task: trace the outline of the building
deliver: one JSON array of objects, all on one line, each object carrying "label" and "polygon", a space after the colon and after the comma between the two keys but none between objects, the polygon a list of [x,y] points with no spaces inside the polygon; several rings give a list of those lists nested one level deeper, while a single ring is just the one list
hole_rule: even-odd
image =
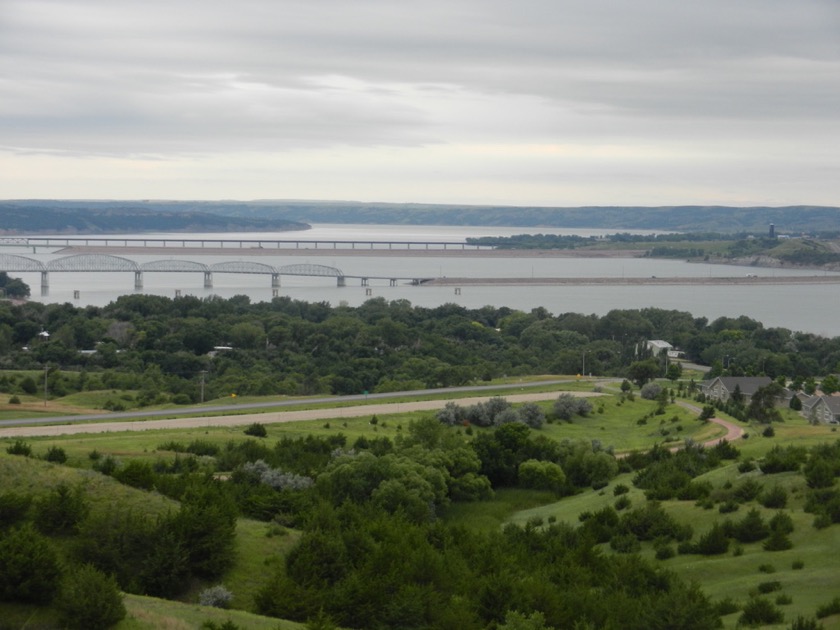
[{"label": "building", "polygon": [[814,395],[803,404],[802,414],[806,416],[812,424],[840,424],[840,396]]},{"label": "building", "polygon": [[703,392],[708,400],[724,402],[730,399],[737,387],[743,397],[744,402],[748,402],[754,393],[760,388],[769,385],[772,381],[771,377],[764,376],[762,377],[717,377],[708,383],[703,385]]}]

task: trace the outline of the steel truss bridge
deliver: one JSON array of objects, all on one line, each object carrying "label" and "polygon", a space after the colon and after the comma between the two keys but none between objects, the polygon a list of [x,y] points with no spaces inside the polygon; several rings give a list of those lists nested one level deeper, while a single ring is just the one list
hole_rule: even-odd
[{"label": "steel truss bridge", "polygon": [[183,273],[203,273],[205,288],[213,288],[213,275],[219,273],[244,274],[257,274],[270,276],[272,288],[279,288],[281,276],[335,277],[339,287],[346,286],[347,278],[359,279],[362,286],[368,286],[370,280],[388,280],[391,286],[395,286],[402,280],[414,285],[427,283],[431,278],[403,278],[388,276],[347,276],[338,268],[315,264],[294,264],[277,267],[258,262],[244,261],[226,261],[208,265],[190,260],[170,259],[139,263],[122,257],[99,253],[71,255],[45,262],[24,256],[0,253],[0,272],[36,272],[41,274],[41,293],[49,290],[49,273],[62,272],[129,272],[135,275],[134,289],[143,289],[143,276],[144,272]]}]

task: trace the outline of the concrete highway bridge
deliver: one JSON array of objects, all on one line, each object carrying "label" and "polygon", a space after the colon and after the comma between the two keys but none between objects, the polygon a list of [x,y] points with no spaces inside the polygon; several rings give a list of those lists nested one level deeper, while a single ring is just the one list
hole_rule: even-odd
[{"label": "concrete highway bridge", "polygon": [[388,276],[347,276],[339,268],[315,264],[294,264],[277,267],[263,263],[248,261],[226,261],[208,265],[203,263],[180,259],[169,259],[138,263],[126,258],[102,253],[70,255],[45,262],[20,255],[0,253],[0,271],[11,272],[36,272],[41,274],[41,291],[47,293],[49,286],[49,274],[59,272],[129,272],[134,274],[134,289],[143,289],[143,274],[147,272],[180,273],[203,273],[205,288],[213,288],[213,275],[220,273],[245,274],[257,274],[270,276],[272,289],[280,287],[280,279],[283,275],[292,276],[335,277],[339,287],[345,286],[348,278],[359,279],[362,286],[368,286],[371,280],[388,280],[391,286],[396,286],[401,280],[417,286],[428,282],[431,278],[404,278]]},{"label": "concrete highway bridge", "polygon": [[472,244],[464,242],[399,240],[387,241],[338,240],[254,239],[213,238],[133,237],[93,237],[89,236],[61,237],[48,236],[42,237],[21,236],[23,237],[0,237],[0,246],[25,247],[32,248],[34,253],[38,248],[87,247],[96,247],[196,249],[273,249],[372,250],[478,250],[493,249],[489,246]]}]

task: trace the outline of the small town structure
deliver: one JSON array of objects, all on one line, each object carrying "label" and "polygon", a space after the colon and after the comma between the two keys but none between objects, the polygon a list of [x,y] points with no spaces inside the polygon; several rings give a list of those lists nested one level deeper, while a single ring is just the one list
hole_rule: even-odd
[{"label": "small town structure", "polygon": [[674,350],[673,345],[663,340],[648,340],[646,343],[647,350],[649,350],[654,357],[658,357],[664,351],[669,353]]},{"label": "small town structure", "polygon": [[840,396],[832,396],[820,394],[811,397],[803,403],[802,413],[812,424],[840,424]]},{"label": "small town structure", "polygon": [[769,377],[763,376],[761,377],[717,377],[708,383],[702,386],[703,392],[708,400],[724,402],[730,399],[736,389],[741,393],[745,402],[749,400],[756,391],[760,388],[769,385],[773,380]]}]

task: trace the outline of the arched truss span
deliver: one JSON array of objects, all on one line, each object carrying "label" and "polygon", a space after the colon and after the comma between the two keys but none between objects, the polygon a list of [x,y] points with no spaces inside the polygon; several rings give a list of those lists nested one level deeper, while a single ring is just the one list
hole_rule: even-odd
[{"label": "arched truss span", "polygon": [[10,254],[0,254],[0,271],[13,272],[44,272],[46,269],[42,262],[27,257]]},{"label": "arched truss span", "polygon": [[104,254],[78,254],[52,260],[47,263],[47,270],[51,272],[71,272],[75,271],[82,272],[94,271],[99,272],[117,271],[122,272],[140,272],[140,267],[133,261],[120,257]]},{"label": "arched truss span", "polygon": [[272,266],[261,263],[246,261],[227,261],[216,263],[210,266],[209,270],[215,273],[235,273],[258,274],[269,274],[273,275],[277,274],[277,270]]},{"label": "arched truss span", "polygon": [[202,263],[186,260],[159,260],[142,263],[139,268],[145,272],[202,272],[206,273],[211,271],[210,267]]},{"label": "arched truss span", "polygon": [[281,274],[286,275],[312,276],[333,277],[344,277],[343,272],[336,268],[322,265],[312,264],[294,264],[281,267],[276,270]]}]

